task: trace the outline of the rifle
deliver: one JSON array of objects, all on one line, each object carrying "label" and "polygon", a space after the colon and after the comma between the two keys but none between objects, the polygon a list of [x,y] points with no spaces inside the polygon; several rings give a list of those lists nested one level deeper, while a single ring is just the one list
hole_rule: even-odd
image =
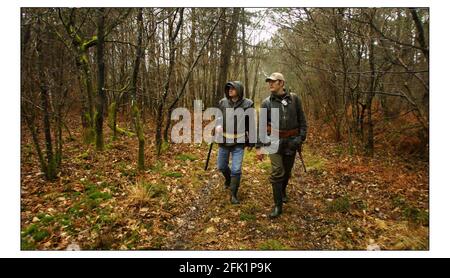
[{"label": "rifle", "polygon": [[210,144],[208,153],[206,162],[204,170],[206,171],[207,170],[210,158],[212,149],[214,142],[211,142]]},{"label": "rifle", "polygon": [[299,157],[302,163],[303,168],[306,174],[307,171],[306,168],[302,154],[302,143],[299,148],[297,150],[299,154]]}]

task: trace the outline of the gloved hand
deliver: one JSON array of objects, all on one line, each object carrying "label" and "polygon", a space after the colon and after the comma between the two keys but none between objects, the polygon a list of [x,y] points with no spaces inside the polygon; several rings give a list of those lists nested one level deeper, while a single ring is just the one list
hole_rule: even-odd
[{"label": "gloved hand", "polygon": [[299,136],[301,140],[301,144],[302,143],[306,140],[306,134],[302,134]]}]

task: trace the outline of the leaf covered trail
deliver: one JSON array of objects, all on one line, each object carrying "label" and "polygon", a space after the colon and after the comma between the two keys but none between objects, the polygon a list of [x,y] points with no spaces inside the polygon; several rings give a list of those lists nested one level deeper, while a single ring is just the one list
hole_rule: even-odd
[{"label": "leaf covered trail", "polygon": [[428,162],[417,160],[408,161],[393,155],[387,155],[371,158],[345,154],[340,145],[312,142],[305,145],[304,157],[308,172],[304,172],[298,157],[288,189],[289,202],[285,204],[280,218],[271,220],[267,217],[273,206],[271,186],[268,181],[270,162],[268,158],[261,162],[256,162],[254,150],[246,150],[244,161],[242,182],[239,191],[240,205],[230,204],[229,191],[224,189],[222,176],[215,168],[217,146],[215,146],[208,171],[203,171],[208,145],[173,145],[167,148],[158,160],[153,153],[154,145],[148,144],[146,148],[147,170],[143,172],[136,171],[137,139],[124,137],[108,144],[106,150],[100,153],[78,141],[66,141],[62,170],[56,182],[45,182],[39,173],[29,138],[25,136],[22,140],[21,187],[21,227],[22,249],[60,250],[76,243],[81,249],[148,250],[329,250],[365,250],[372,245],[384,249],[428,249]]}]

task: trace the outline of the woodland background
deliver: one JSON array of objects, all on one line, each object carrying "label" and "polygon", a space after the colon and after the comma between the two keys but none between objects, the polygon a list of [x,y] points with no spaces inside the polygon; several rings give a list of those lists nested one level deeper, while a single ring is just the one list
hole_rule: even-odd
[{"label": "woodland background", "polygon": [[[262,9],[225,8],[22,8],[21,14],[21,249],[132,249],[255,250],[428,249],[429,199],[429,9],[401,8],[284,8]],[[269,182],[270,161],[256,162],[253,149],[246,152],[241,193],[242,205],[231,206],[227,193],[221,186],[222,178],[214,168],[203,171],[208,145],[170,144],[170,112],[178,107],[192,108],[194,99],[201,99],[206,107],[215,106],[223,96],[223,85],[229,80],[242,80],[247,96],[258,104],[269,94],[264,82],[265,76],[275,71],[282,72],[286,76],[288,89],[301,97],[310,128],[303,153],[308,172],[302,172],[299,161],[288,191],[292,198],[280,220],[272,221],[266,218],[272,204]]]}]

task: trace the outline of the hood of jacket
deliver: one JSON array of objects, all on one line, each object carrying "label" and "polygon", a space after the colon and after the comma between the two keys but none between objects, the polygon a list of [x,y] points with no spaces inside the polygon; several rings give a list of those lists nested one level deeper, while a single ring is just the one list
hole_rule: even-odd
[{"label": "hood of jacket", "polygon": [[230,81],[226,83],[225,88],[225,97],[230,100],[230,97],[228,91],[229,87],[234,87],[236,90],[238,94],[239,100],[242,100],[244,97],[244,89],[240,81]]}]

